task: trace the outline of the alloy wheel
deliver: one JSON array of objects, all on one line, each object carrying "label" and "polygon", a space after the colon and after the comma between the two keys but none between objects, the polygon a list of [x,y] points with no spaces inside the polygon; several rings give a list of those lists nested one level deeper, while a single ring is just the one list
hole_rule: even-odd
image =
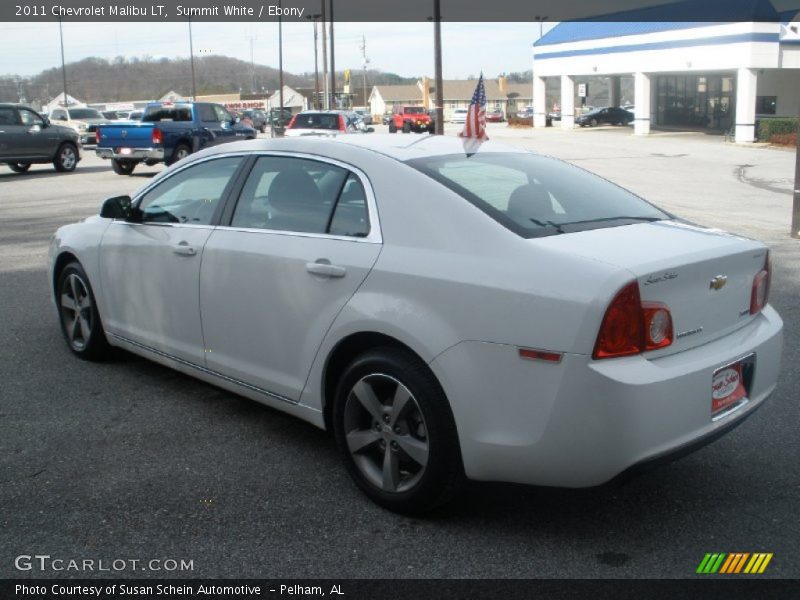
[{"label": "alloy wheel", "polygon": [[76,158],[74,149],[70,145],[65,145],[61,151],[60,158],[61,164],[65,170],[69,170],[73,169],[76,163]]},{"label": "alloy wheel", "polygon": [[348,394],[344,410],[344,429],[347,446],[357,468],[369,482],[384,492],[398,493],[410,490],[420,481],[428,464],[430,450],[426,423],[417,401],[407,387],[396,379],[384,374],[370,374],[357,381]]},{"label": "alloy wheel", "polygon": [[91,337],[93,321],[93,314],[91,298],[86,284],[76,273],[70,273],[65,280],[61,288],[60,303],[62,318],[62,322],[68,341],[73,348],[78,351],[84,350],[87,346]]}]

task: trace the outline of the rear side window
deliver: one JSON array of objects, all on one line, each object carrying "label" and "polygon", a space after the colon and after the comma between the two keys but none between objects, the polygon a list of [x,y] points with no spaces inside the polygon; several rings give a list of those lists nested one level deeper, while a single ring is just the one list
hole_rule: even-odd
[{"label": "rear side window", "polygon": [[603,179],[572,165],[552,158],[522,153],[486,153],[470,155],[464,154],[431,157],[411,160],[407,164],[427,175],[461,196],[498,222],[519,235],[528,238],[643,222],[667,219],[672,217],[631,193]]},{"label": "rear side window", "polygon": [[231,226],[257,229],[363,237],[370,233],[366,197],[363,186],[358,178],[346,169],[326,163],[305,159],[289,157],[265,157],[258,158],[244,186],[232,218]]},{"label": "rear side window", "polygon": [[145,111],[141,121],[148,122],[172,121],[183,122],[192,122],[192,114],[191,107],[187,105],[178,105],[176,106],[158,106],[148,107]]},{"label": "rear side window", "polygon": [[0,107],[0,125],[14,125],[18,124],[16,112],[13,108],[9,107]]}]

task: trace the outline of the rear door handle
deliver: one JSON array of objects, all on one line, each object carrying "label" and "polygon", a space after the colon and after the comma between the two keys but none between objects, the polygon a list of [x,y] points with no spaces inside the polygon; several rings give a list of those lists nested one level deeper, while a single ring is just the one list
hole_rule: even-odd
[{"label": "rear door handle", "polygon": [[193,256],[197,254],[195,247],[190,245],[185,241],[183,241],[173,246],[173,252],[179,255],[184,256]]},{"label": "rear door handle", "polygon": [[346,268],[341,266],[331,264],[325,259],[319,259],[318,261],[306,263],[306,270],[311,274],[334,278],[340,278],[345,276],[346,272]]}]

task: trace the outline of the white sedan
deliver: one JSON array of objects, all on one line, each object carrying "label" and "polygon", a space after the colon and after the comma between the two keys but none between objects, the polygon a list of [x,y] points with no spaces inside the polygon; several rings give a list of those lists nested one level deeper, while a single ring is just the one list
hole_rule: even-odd
[{"label": "white sedan", "polygon": [[411,139],[377,135],[263,140],[234,143],[194,154],[159,174],[134,195],[107,199],[99,216],[58,229],[50,247],[53,294],[68,347],[80,358],[102,359],[115,345],[334,431],[345,465],[360,488],[375,501],[396,511],[419,512],[452,498],[463,478],[573,487],[595,486],[627,470],[691,450],[731,429],[758,408],[775,389],[781,354],[783,321],[767,302],[770,278],[769,250],[759,242],[686,223],[611,183],[561,161],[490,142],[468,152],[460,139],[431,136]]}]

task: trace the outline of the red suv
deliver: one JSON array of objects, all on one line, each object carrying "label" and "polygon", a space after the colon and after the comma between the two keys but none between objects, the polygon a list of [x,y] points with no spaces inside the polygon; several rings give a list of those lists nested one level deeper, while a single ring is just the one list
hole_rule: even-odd
[{"label": "red suv", "polygon": [[427,132],[434,133],[434,123],[423,106],[396,106],[389,122],[389,133],[396,133],[399,129],[404,133],[408,133],[412,131],[419,133]]}]

